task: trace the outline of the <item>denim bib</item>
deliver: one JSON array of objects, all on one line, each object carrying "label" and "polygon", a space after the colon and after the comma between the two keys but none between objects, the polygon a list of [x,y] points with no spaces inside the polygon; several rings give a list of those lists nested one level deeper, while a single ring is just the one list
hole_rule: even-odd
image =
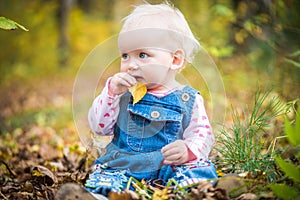
[{"label": "denim bib", "polygon": [[158,171],[162,166],[163,157],[160,151],[166,145],[178,139],[182,139],[183,134],[191,119],[193,106],[195,101],[195,95],[200,93],[189,86],[185,86],[182,90],[177,90],[163,97],[157,97],[148,93],[137,103],[133,105],[133,99],[129,91],[121,97],[120,104],[120,112],[116,123],[114,127],[114,138],[107,148],[107,154],[97,159],[95,164],[100,164],[108,169],[126,170],[137,178],[155,178]]}]

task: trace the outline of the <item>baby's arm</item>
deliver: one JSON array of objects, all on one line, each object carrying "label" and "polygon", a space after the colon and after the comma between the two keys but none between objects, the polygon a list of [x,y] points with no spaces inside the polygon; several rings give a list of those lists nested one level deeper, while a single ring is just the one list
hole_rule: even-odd
[{"label": "baby's arm", "polygon": [[162,150],[162,152],[165,158],[164,164],[182,164],[189,161],[197,160],[200,158],[207,158],[210,152],[214,142],[214,137],[212,133],[211,127],[205,110],[203,100],[200,95],[196,95],[195,103],[193,108],[193,112],[190,124],[189,125],[184,132],[182,140],[178,140],[165,146]]},{"label": "baby's arm", "polygon": [[113,96],[109,95],[109,84],[111,80],[109,78],[105,86],[100,95],[96,97],[96,98],[93,102],[92,106],[89,111],[88,118],[89,124],[92,131],[93,132],[98,135],[112,135],[113,133],[113,127],[117,119],[119,112],[119,106],[120,96]]},{"label": "baby's arm", "polygon": [[190,124],[189,125],[184,132],[183,137],[183,141],[184,139],[185,143],[192,153],[195,155],[196,159],[202,158],[207,159],[212,148],[215,140],[214,136],[212,132],[211,126],[208,119],[204,105],[203,99],[201,95],[196,95],[195,103],[194,106],[193,113]]},{"label": "baby's arm", "polygon": [[118,116],[119,112],[119,103],[121,95],[127,91],[129,87],[133,86],[136,82],[135,78],[129,74],[125,72],[121,72],[114,75],[113,77],[109,78],[102,92],[94,101],[89,111],[88,118],[89,123],[92,131],[93,132],[99,135],[113,135],[113,128]]}]

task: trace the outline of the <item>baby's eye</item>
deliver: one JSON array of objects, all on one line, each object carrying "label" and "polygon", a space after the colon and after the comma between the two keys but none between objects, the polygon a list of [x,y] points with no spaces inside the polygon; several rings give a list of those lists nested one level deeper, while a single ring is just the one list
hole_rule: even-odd
[{"label": "baby's eye", "polygon": [[142,51],[139,55],[140,58],[144,59],[148,57],[148,54],[147,54],[143,52]]},{"label": "baby's eye", "polygon": [[126,60],[127,59],[129,58],[129,55],[127,54],[122,54],[122,59]]}]

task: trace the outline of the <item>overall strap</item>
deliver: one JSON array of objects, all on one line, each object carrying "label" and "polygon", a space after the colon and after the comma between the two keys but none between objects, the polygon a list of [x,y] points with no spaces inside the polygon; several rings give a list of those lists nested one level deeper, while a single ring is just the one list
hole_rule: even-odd
[{"label": "overall strap", "polygon": [[187,128],[191,120],[192,114],[196,96],[198,94],[200,94],[200,92],[189,86],[186,86],[181,90],[176,91],[177,95],[181,98],[181,106],[185,112],[183,117],[182,124],[183,131]]}]

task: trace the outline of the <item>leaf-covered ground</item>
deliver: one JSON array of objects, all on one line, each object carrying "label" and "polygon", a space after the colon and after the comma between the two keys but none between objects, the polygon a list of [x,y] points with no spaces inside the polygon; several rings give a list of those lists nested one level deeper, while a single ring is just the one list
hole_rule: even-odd
[{"label": "leaf-covered ground", "polygon": [[[21,129],[17,129],[10,133],[2,134],[0,139],[1,145],[0,152],[0,172],[1,176],[0,181],[0,199],[54,199],[59,188],[64,184],[72,182],[83,185],[87,177],[94,158],[91,152],[88,152],[81,144],[77,142],[66,144],[63,137],[58,136],[55,130],[50,127],[43,127],[36,125],[25,131]],[[172,190],[172,187],[168,189],[164,188],[159,184],[151,185],[145,182],[141,185],[141,183],[135,185],[136,192],[127,192],[120,194],[115,193],[110,195],[109,199],[144,199],[150,195],[154,199],[174,199],[179,196],[183,198],[192,199],[230,199],[227,190],[238,189],[246,183],[236,176],[230,179],[225,179],[219,182],[217,188],[213,187],[208,183],[202,183],[189,188],[188,192],[176,191]],[[236,195],[237,199],[252,199],[257,196],[248,192],[248,194]],[[75,134],[75,130],[66,130],[65,136]],[[244,187],[238,194],[247,193]],[[149,192],[146,196],[144,191]]]},{"label": "leaf-covered ground", "polygon": [[[0,154],[0,199],[54,199],[57,192],[62,185],[72,182],[83,185],[88,176],[91,171],[91,167],[95,158],[95,153],[87,150],[81,143],[77,135],[72,119],[72,115],[70,103],[72,87],[72,82],[63,84],[57,83],[56,87],[49,88],[49,82],[45,81],[38,85],[27,85],[16,84],[12,86],[7,86],[5,90],[1,90],[1,94],[5,96],[5,100],[0,103],[1,111]],[[161,187],[159,184],[139,183],[135,184],[136,192],[125,192],[120,194],[114,193],[110,195],[109,199],[145,199],[150,197],[154,199],[251,199],[259,197],[254,193],[253,185],[261,185],[266,184],[259,179],[255,180],[246,180],[244,175],[242,178],[235,175],[219,181],[217,186],[213,187],[207,183],[202,183],[192,186],[185,190],[172,190],[172,187],[168,188]],[[266,192],[258,196],[266,199],[273,198],[272,193]],[[220,175],[226,171],[219,169]]]},{"label": "leaf-covered ground", "polygon": [[[91,153],[86,151],[79,143],[65,144],[63,140],[70,134],[75,134],[72,131],[63,133],[63,137],[58,136],[54,130],[49,127],[34,126],[27,131],[18,129],[11,133],[2,135],[0,140],[1,144],[0,159],[1,164],[0,171],[1,176],[0,181],[0,199],[45,199],[50,200],[55,198],[57,191],[63,184],[73,182],[83,185],[90,171],[90,166],[92,165],[93,157]],[[110,195],[110,199],[144,199],[148,196],[143,194],[146,189],[153,199],[174,199],[179,196],[194,199],[230,199],[226,190],[227,184],[231,184],[233,186],[240,187],[242,182],[237,178],[222,183],[219,188],[212,187],[210,183],[202,183],[191,188],[185,193],[181,191],[174,192],[171,187],[167,189],[158,184],[150,185],[146,182],[141,185],[135,183],[136,192],[127,192],[120,194],[115,193]],[[245,194],[237,199],[253,199],[254,194]]]},{"label": "leaf-covered ground", "polygon": [[[87,177],[94,158],[91,152],[87,152],[79,143],[65,144],[64,139],[70,134],[75,134],[72,130],[66,131],[61,138],[54,130],[49,127],[34,126],[27,131],[18,129],[11,133],[2,135],[0,140],[1,146],[0,160],[1,164],[0,171],[1,176],[0,181],[0,199],[45,199],[49,200],[54,199],[58,190],[63,184],[72,182],[83,185]],[[235,189],[240,191],[233,193],[236,199],[253,199],[257,197],[255,194],[248,192],[245,188],[246,182],[241,178],[234,176],[230,176],[221,180],[216,187],[212,187],[209,183],[201,183],[192,187],[187,190],[172,190],[172,187],[164,188],[157,182],[151,185],[147,182],[135,184],[136,192],[125,192],[120,194],[114,193],[109,196],[110,199],[145,199],[150,196],[153,199],[175,199],[179,197],[189,199],[234,199],[229,197],[229,190]],[[268,194],[264,197],[273,197]]]},{"label": "leaf-covered ground", "polygon": [[48,128],[36,126],[27,131],[24,131],[20,129],[16,130],[11,134],[2,135],[1,140],[1,150],[0,157],[1,165],[0,169],[1,179],[0,177],[1,198],[6,199],[54,199],[54,196],[59,186],[67,182],[74,182],[83,183],[87,176],[89,167],[89,157],[85,151],[81,148],[80,144],[74,144],[64,147],[63,138],[62,137],[58,137],[55,131],[49,127]]}]

